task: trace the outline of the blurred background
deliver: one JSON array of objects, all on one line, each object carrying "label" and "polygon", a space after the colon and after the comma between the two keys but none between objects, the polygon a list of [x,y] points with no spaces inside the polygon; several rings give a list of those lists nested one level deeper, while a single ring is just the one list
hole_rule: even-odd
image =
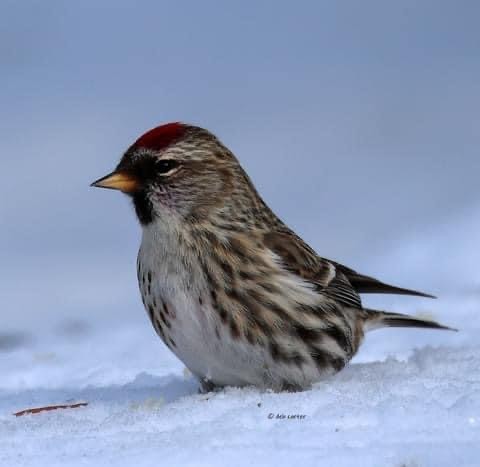
[{"label": "blurred background", "polygon": [[373,333],[359,357],[366,359],[406,351],[419,346],[469,344],[479,327],[480,156],[480,3],[473,1],[256,2],[84,1],[80,2],[3,0],[0,4],[0,149],[2,172],[0,187],[0,285],[1,307],[0,352],[8,352],[27,344],[43,349],[55,348],[56,336],[86,350],[91,332],[104,335],[105,347],[117,335],[127,350],[136,341],[154,353],[160,346],[142,309],[136,282],[135,261],[141,234],[128,199],[118,193],[88,188],[90,182],[112,170],[124,150],[145,130],[162,123],[179,120],[208,128],[234,151],[272,209],[322,255],[397,285],[423,290],[441,296],[437,301],[399,297],[367,297],[367,303],[406,312],[426,312],[451,325],[465,329],[461,334],[392,330]]}]

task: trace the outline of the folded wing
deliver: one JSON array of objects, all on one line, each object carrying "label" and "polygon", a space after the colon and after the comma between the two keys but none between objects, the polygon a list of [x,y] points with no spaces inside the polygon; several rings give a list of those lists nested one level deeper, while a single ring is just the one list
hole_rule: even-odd
[{"label": "folded wing", "polygon": [[367,293],[411,295],[431,298],[435,298],[433,295],[387,284],[369,276],[363,275],[339,263],[320,257],[301,239],[292,232],[269,232],[262,237],[265,245],[272,251],[279,256],[287,269],[303,278],[316,284],[321,292],[347,305],[361,308],[361,302],[358,294]]}]

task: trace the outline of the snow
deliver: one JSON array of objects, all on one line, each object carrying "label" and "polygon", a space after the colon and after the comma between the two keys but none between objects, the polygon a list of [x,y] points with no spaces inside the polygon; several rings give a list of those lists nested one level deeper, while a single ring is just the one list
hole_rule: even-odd
[{"label": "snow", "polygon": [[[337,375],[315,385],[312,390],[299,393],[260,392],[253,388],[230,388],[220,392],[201,395],[196,382],[150,330],[146,317],[113,325],[108,320],[93,329],[73,323],[50,333],[46,325],[36,340],[4,338],[5,349],[0,354],[2,373],[0,384],[0,466],[114,465],[127,466],[173,465],[200,466],[270,465],[291,466],[295,461],[303,465],[368,466],[471,466],[478,465],[480,450],[480,347],[474,337],[479,327],[473,324],[462,333],[402,330],[384,330],[369,334],[363,350],[351,365]],[[30,407],[84,401],[89,403],[88,407],[15,417],[12,413]],[[431,338],[444,344],[415,350],[401,342],[408,335],[411,341]],[[455,300],[438,303],[439,316],[449,324],[460,325],[446,313],[456,304]],[[478,300],[456,306],[473,316]]]}]

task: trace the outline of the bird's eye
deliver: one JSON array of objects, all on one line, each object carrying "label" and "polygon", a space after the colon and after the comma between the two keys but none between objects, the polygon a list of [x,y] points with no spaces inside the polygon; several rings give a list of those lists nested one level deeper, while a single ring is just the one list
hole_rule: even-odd
[{"label": "bird's eye", "polygon": [[177,162],[173,160],[169,160],[166,159],[162,160],[158,160],[155,165],[155,168],[158,174],[166,174],[171,171],[171,170],[177,166]]}]

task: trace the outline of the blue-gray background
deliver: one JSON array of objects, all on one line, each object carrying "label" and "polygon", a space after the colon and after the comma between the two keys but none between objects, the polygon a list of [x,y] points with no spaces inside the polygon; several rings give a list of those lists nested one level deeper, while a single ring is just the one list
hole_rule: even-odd
[{"label": "blue-gray background", "polygon": [[[138,296],[135,273],[135,260],[140,233],[127,199],[118,193],[89,189],[89,183],[112,169],[125,148],[140,134],[159,123],[179,120],[204,126],[218,135],[237,155],[267,201],[279,215],[321,254],[382,279],[446,296],[477,297],[480,290],[479,255],[480,173],[480,3],[475,1],[329,2],[302,2],[24,1],[3,0],[0,4],[0,152],[1,156],[0,209],[0,255],[1,333],[37,335],[42,328],[82,323],[87,327],[102,327],[106,321],[140,323],[149,334]],[[441,300],[433,303],[409,299],[378,298],[375,303],[398,304],[397,310],[442,309],[442,319],[460,326],[461,311],[450,309]],[[404,342],[429,342],[427,336],[404,333]]]}]

